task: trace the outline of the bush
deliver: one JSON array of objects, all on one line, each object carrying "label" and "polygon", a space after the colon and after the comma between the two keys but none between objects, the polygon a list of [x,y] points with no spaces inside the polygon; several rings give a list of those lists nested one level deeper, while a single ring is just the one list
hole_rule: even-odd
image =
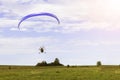
[{"label": "bush", "polygon": [[98,67],[102,65],[101,61],[97,61],[97,65]]},{"label": "bush", "polygon": [[71,65],[67,65],[67,68],[71,67],[69,66]]}]

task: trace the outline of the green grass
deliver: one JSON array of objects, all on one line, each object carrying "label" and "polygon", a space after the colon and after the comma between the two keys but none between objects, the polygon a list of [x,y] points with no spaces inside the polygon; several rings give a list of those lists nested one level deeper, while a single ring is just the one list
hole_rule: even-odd
[{"label": "green grass", "polygon": [[0,66],[0,80],[120,80],[120,67],[118,66],[111,66],[95,67],[68,67],[70,68],[64,67],[40,67],[24,66],[12,66],[10,70],[9,67],[10,66]]}]

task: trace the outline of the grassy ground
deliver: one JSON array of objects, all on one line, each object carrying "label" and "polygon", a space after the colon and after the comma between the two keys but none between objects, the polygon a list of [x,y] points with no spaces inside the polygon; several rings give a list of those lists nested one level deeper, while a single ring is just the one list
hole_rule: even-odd
[{"label": "grassy ground", "polygon": [[13,67],[5,66],[0,66],[0,80],[120,80],[120,67],[118,66],[111,66],[95,67],[68,67],[70,68],[64,67],[39,67],[21,66],[22,67],[18,66],[11,66]]}]

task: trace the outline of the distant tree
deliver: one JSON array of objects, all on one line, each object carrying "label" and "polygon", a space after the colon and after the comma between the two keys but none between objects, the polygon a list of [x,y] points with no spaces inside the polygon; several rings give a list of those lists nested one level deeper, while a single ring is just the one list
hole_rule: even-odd
[{"label": "distant tree", "polygon": [[97,65],[98,67],[102,65],[101,61],[97,61]]},{"label": "distant tree", "polygon": [[57,65],[60,64],[58,57],[57,59],[56,57],[53,63]]},{"label": "distant tree", "polygon": [[49,63],[48,65],[51,66],[63,66],[63,64],[61,64],[58,58],[55,58],[54,62]]},{"label": "distant tree", "polygon": [[63,64],[61,64],[58,58],[55,58],[54,63],[53,61],[54,66],[63,66]]},{"label": "distant tree", "polygon": [[71,66],[68,64],[67,67],[68,68]]},{"label": "distant tree", "polygon": [[47,66],[47,62],[45,61],[40,62],[42,63],[37,63],[36,67],[37,66]]}]

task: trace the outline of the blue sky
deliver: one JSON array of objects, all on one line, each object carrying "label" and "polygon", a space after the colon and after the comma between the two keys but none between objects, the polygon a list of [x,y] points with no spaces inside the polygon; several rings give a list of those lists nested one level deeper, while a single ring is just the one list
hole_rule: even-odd
[{"label": "blue sky", "polygon": [[[4,64],[5,65],[9,64],[10,65],[34,65],[38,62],[45,60],[49,62],[53,61],[56,57],[60,59],[61,63],[65,64],[65,65],[69,64],[74,65],[95,65],[97,61],[102,61],[103,64],[119,64],[120,58],[120,25],[119,20],[120,22],[120,1],[118,0],[75,0],[77,1],[69,0],[10,0],[12,1],[6,0],[0,0],[0,65]],[[55,14],[60,20],[61,24],[59,26],[54,19],[50,17],[41,17],[43,16],[32,18],[23,22],[20,27],[21,27],[20,31],[17,27],[18,23],[19,23],[20,19],[26,15],[33,13],[40,13],[43,12],[47,12]],[[40,46],[44,46],[46,51],[46,54],[38,54],[39,50],[38,50]]]}]

